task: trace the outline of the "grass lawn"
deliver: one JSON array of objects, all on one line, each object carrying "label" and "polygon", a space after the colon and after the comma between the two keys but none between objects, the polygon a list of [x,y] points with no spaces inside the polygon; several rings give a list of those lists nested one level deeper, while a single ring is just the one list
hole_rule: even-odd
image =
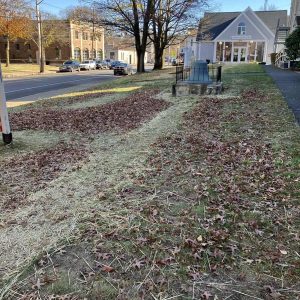
[{"label": "grass lawn", "polygon": [[[19,75],[23,75],[35,73],[39,73],[39,65],[35,64],[10,64],[9,68],[4,65],[6,64],[1,64],[3,74],[6,75],[14,74]],[[45,65],[45,71],[48,72],[55,72],[58,70],[57,66],[53,66]]]},{"label": "grass lawn", "polygon": [[103,84],[92,91],[73,94],[10,109],[10,118],[14,132],[14,145],[0,147],[0,162],[3,167],[0,177],[0,299],[239,299],[300,299],[300,254],[299,243],[300,221],[300,130],[276,86],[259,65],[225,66],[223,76],[225,89],[223,95],[172,97],[170,89],[175,77],[169,70],[121,78],[115,81]]}]

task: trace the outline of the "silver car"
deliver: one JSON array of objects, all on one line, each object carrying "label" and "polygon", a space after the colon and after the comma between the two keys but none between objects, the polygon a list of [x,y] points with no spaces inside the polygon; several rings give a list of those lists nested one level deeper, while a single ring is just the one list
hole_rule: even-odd
[{"label": "silver car", "polygon": [[80,63],[80,69],[83,70],[96,70],[96,62],[92,60],[86,60]]}]

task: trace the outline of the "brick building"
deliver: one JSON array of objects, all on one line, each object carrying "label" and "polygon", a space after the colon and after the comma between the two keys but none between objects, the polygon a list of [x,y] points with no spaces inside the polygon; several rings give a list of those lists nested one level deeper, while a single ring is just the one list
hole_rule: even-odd
[{"label": "brick building", "polygon": [[[47,39],[45,42],[45,59],[47,63],[60,63],[70,58],[82,61],[83,60],[97,58],[101,59],[104,58],[104,29],[88,23],[76,23],[71,21],[57,20],[55,23],[57,27],[57,31],[53,36],[55,40],[47,45]],[[36,42],[32,40],[28,40],[18,39],[10,43],[10,56],[11,62],[36,62],[38,55],[38,48]],[[7,43],[4,38],[0,38],[0,57],[3,63],[5,60]]]}]

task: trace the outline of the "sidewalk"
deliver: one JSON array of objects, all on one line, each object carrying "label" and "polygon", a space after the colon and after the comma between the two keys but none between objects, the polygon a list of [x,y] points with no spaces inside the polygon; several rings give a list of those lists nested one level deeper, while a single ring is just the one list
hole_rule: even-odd
[{"label": "sidewalk", "polygon": [[289,107],[293,112],[295,116],[296,121],[300,124],[300,74],[289,70],[285,70],[281,69],[271,66],[265,66],[265,71],[266,69],[267,74],[271,76],[282,93]]}]

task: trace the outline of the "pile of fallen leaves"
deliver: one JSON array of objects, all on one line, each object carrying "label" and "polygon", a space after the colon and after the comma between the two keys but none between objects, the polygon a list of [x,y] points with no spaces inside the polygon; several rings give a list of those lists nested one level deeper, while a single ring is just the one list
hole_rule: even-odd
[{"label": "pile of fallen leaves", "polygon": [[70,110],[38,109],[29,109],[25,111],[11,114],[11,122],[13,130],[25,130],[30,129],[63,131],[85,133],[94,134],[107,131],[117,131],[124,132],[136,128],[159,112],[169,107],[170,104],[163,100],[156,99],[155,97],[158,93],[158,90],[144,90],[146,91],[137,92],[121,100],[111,103],[104,104],[100,106]]},{"label": "pile of fallen leaves", "polygon": [[86,160],[89,154],[85,146],[81,144],[71,143],[65,143],[63,142],[51,148],[28,154],[22,155],[12,158],[4,163],[2,166],[3,170],[0,174],[0,178],[1,198],[0,207],[12,209],[17,208],[24,202],[29,194],[45,188],[48,183],[58,177],[63,172],[73,168],[78,168],[83,160]]}]

